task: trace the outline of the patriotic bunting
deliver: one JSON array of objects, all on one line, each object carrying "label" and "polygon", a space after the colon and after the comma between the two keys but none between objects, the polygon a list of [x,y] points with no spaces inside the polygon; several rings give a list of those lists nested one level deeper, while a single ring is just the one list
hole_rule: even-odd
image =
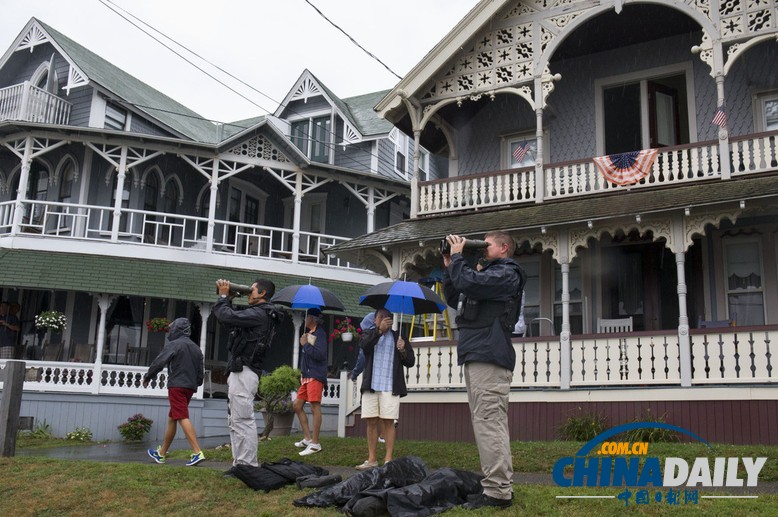
[{"label": "patriotic bunting", "polygon": [[723,127],[727,126],[727,117],[724,105],[718,107],[713,119],[712,123],[719,126],[723,128]]},{"label": "patriotic bunting", "polygon": [[596,165],[608,182],[618,185],[630,185],[638,182],[649,174],[657,155],[657,149],[648,149],[646,150],[636,151],[599,157],[595,157],[594,161]]}]

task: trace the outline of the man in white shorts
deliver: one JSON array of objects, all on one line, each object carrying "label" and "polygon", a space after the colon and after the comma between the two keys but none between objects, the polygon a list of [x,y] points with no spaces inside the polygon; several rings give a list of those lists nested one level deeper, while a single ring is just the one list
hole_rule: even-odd
[{"label": "man in white shorts", "polygon": [[355,468],[362,470],[378,466],[376,451],[380,425],[386,448],[384,463],[391,461],[396,433],[394,421],[399,418],[400,398],[407,394],[403,367],[412,367],[415,363],[415,357],[410,344],[392,329],[393,320],[390,312],[380,308],[375,314],[375,327],[363,332],[360,339],[360,346],[365,356],[365,368],[361,385],[362,401],[362,411],[361,418],[367,422],[368,459]]}]

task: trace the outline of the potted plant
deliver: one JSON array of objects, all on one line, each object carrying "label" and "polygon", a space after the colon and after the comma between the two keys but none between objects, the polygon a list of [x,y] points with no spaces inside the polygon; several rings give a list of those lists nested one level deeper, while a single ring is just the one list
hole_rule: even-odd
[{"label": "potted plant", "polygon": [[354,326],[350,317],[347,317],[343,319],[336,319],[334,328],[330,335],[330,342],[339,339],[345,342],[351,342],[354,336],[361,332],[360,328]]},{"label": "potted plant", "polygon": [[149,332],[163,332],[167,333],[169,330],[170,321],[165,317],[154,317],[146,322],[146,325]]},{"label": "potted plant", "polygon": [[35,325],[37,328],[54,332],[62,332],[66,329],[67,321],[65,316],[62,312],[54,310],[49,310],[42,312],[35,317]]},{"label": "potted plant", "polygon": [[301,370],[285,365],[277,368],[270,374],[261,376],[259,388],[259,401],[254,407],[263,413],[266,427],[271,418],[273,422],[273,429],[269,434],[273,436],[290,435],[294,414],[292,407],[291,393],[300,387]]}]

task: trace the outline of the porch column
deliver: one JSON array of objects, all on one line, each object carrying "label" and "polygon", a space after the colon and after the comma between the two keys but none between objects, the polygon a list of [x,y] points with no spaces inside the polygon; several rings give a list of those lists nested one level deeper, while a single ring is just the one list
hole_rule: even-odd
[{"label": "porch column", "polygon": [[[726,55],[724,47],[721,39],[715,39],[711,42],[712,62],[712,74],[716,82],[717,100],[717,108],[726,104],[724,85],[725,79],[724,64]],[[727,125],[718,129],[718,141],[719,163],[721,179],[730,179],[731,175],[730,150]],[[692,50],[696,49],[700,47],[694,47]]]},{"label": "porch column", "polygon": [[419,175],[420,139],[420,130],[414,130],[414,144],[413,167],[413,173],[411,181],[411,199],[410,218],[412,219],[417,217],[419,206]]},{"label": "porch column", "polygon": [[375,211],[376,207],[375,202],[375,190],[372,186],[368,188],[367,216],[367,234],[374,232],[375,226]]},{"label": "porch column", "polygon": [[679,307],[679,319],[678,334],[679,342],[681,387],[690,387],[692,383],[691,348],[686,296],[687,292],[687,286],[685,280],[685,252],[675,252],[678,281],[677,288]]},{"label": "porch column", "polygon": [[111,242],[118,242],[118,236],[120,225],[122,198],[124,183],[125,183],[127,155],[128,150],[127,146],[122,146],[121,151],[117,177],[117,185],[116,189],[113,216],[113,221],[111,233]]},{"label": "porch column", "polygon": [[560,389],[566,390],[570,389],[571,377],[571,351],[570,334],[569,307],[570,298],[569,289],[569,272],[570,268],[569,261],[560,262],[562,281],[562,291],[561,295],[562,305],[562,327],[560,335]]},{"label": "porch column", "polygon": [[103,353],[105,341],[105,332],[107,317],[107,312],[115,297],[105,294],[99,294],[97,298],[100,311],[100,317],[96,347],[96,351],[92,392],[94,394],[100,393],[102,367],[103,363]]},{"label": "porch column", "polygon": [[30,170],[32,158],[32,137],[27,136],[25,143],[25,147],[21,163],[19,184],[16,197],[16,201],[11,234],[19,234],[24,214],[24,203],[28,188]]},{"label": "porch column", "polygon": [[299,346],[300,328],[304,322],[302,313],[298,311],[293,311],[292,316],[292,321],[294,328],[292,350],[293,348],[292,368],[297,368],[299,361]]},{"label": "porch column", "polygon": [[536,127],[537,151],[535,162],[535,203],[542,203],[545,195],[545,184],[542,158],[543,154],[543,85],[541,76],[536,76],[534,81],[535,93],[535,99]]},{"label": "porch column", "polygon": [[[201,317],[202,324],[201,325],[199,346],[204,358],[205,358],[207,342],[207,323],[211,312],[212,304],[207,302],[203,302],[195,304],[199,310]],[[196,397],[201,399],[204,398],[204,393],[205,381],[197,390]]]},{"label": "porch column", "polygon": [[215,229],[215,214],[218,196],[218,189],[219,181],[218,177],[219,163],[219,159],[215,157],[213,164],[210,182],[210,196],[206,240],[206,251],[210,254],[213,250],[213,245]]},{"label": "porch column", "polygon": [[300,237],[301,215],[301,207],[303,194],[302,191],[302,172],[297,172],[295,180],[295,194],[294,205],[293,224],[292,247],[292,263],[299,263],[299,245]]}]

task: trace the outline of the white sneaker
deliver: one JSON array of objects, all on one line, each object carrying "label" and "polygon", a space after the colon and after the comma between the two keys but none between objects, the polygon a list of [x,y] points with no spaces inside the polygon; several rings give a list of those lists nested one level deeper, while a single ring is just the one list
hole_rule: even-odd
[{"label": "white sneaker", "polygon": [[305,456],[313,454],[321,451],[321,445],[319,444],[310,443],[303,451],[299,452],[300,457],[301,456]]},{"label": "white sneaker", "polygon": [[300,441],[294,443],[294,446],[300,448],[306,448],[310,445],[311,441],[304,439]]},{"label": "white sneaker", "polygon": [[383,437],[379,437],[378,440],[379,443],[385,443],[385,439]]}]

